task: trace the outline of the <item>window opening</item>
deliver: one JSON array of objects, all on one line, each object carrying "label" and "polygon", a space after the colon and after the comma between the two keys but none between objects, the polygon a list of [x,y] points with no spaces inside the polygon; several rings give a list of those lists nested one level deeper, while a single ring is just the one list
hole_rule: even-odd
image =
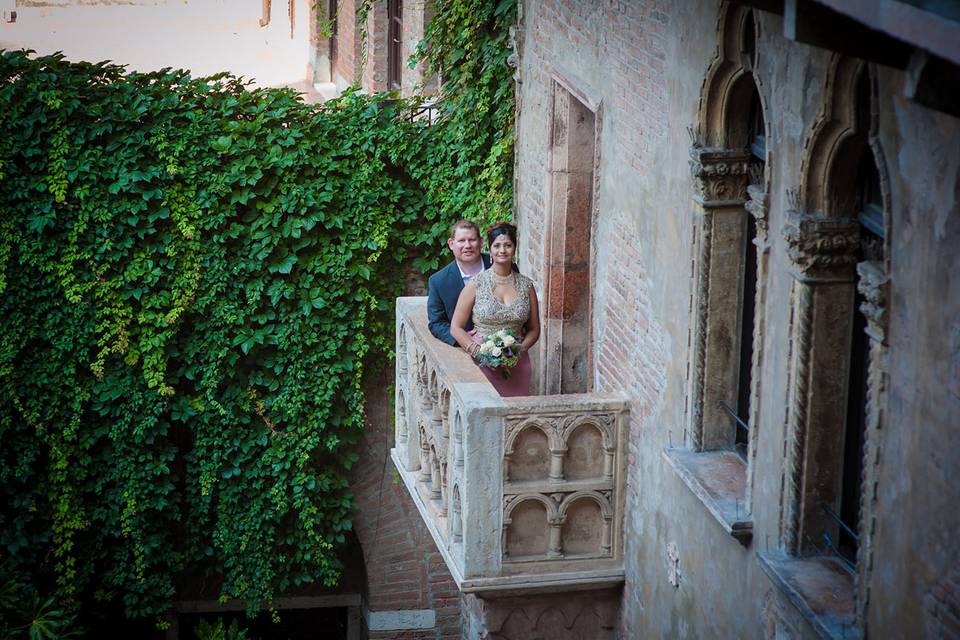
[{"label": "window opening", "polygon": [[755,88],[750,105],[748,137],[749,148],[752,155],[762,162],[765,161],[766,152],[765,147],[765,127],[761,103]]},{"label": "window opening", "polygon": [[749,441],[749,430],[747,426],[751,412],[750,408],[753,354],[753,342],[757,281],[756,221],[752,215],[747,215],[747,232],[744,242],[744,270],[741,315],[740,349],[737,404],[737,413],[740,418],[736,423],[735,448],[745,457]]},{"label": "window opening", "polygon": [[402,31],[403,27],[402,16],[402,0],[387,0],[388,29],[388,89],[395,89],[401,87],[402,71],[401,67],[402,47]]},{"label": "window opening", "polygon": [[743,40],[741,49],[747,60],[751,69],[755,67],[757,54],[756,35],[756,26],[753,11],[747,13],[745,20],[743,32]]},{"label": "window opening", "polygon": [[[862,462],[864,437],[867,421],[868,375],[871,341],[866,331],[867,321],[859,307],[866,301],[858,290],[855,300],[852,332],[842,482],[839,516],[843,523],[839,530],[838,550],[850,563],[855,563],[859,537],[859,513],[862,490]],[[857,195],[858,210],[857,217],[860,223],[860,247],[858,253],[858,261],[882,261],[884,238],[883,229],[882,206],[879,200],[879,176],[869,148],[865,148],[860,165]]]},{"label": "window opening", "polygon": [[[753,356],[754,345],[753,340],[758,275],[757,271],[756,220],[752,215],[745,215],[746,232],[743,237],[742,260],[742,290],[740,298],[740,326],[738,363],[737,396],[733,405],[721,401],[720,406],[732,417],[734,431],[733,444],[736,451],[746,460],[749,443],[749,428]],[[748,124],[748,147],[755,159],[762,163],[765,157],[765,135],[764,122],[758,93],[755,85],[751,97]],[[753,42],[753,38],[749,37],[746,42]],[[752,25],[752,18],[747,26]]]},{"label": "window opening", "polygon": [[[848,386],[842,481],[839,513],[840,523],[837,546],[839,553],[851,563],[855,565],[859,539],[859,514],[862,492],[863,449],[867,420],[868,380],[871,340],[867,333],[867,319],[860,309],[865,300],[858,287],[854,307]],[[882,202],[879,175],[871,150],[865,143],[858,168],[856,196],[857,218],[859,225],[860,244],[857,261],[883,261],[884,234]],[[858,82],[857,93],[857,111],[858,129],[865,134],[869,126],[869,108],[870,102],[868,73],[863,72]]]}]

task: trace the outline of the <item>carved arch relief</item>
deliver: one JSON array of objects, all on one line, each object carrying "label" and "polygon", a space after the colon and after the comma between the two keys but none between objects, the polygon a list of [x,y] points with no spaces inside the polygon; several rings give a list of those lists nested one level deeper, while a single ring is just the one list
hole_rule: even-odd
[{"label": "carved arch relief", "polygon": [[[553,537],[551,523],[558,522],[557,507],[553,501],[540,494],[517,496],[510,500],[505,508],[503,522],[504,531],[503,550],[504,556],[511,559],[520,559],[529,558],[540,559],[556,555],[551,553],[551,543]],[[560,551],[554,548],[555,553]]]},{"label": "carved arch relief", "polygon": [[566,450],[563,469],[565,480],[579,480],[604,477],[607,470],[606,458],[611,447],[607,443],[602,430],[595,424],[589,421],[585,421],[570,430],[566,439]]},{"label": "carved arch relief", "polygon": [[613,513],[608,500],[597,492],[575,492],[566,497],[559,507],[558,512],[563,521],[561,533],[561,548],[565,557],[586,556],[595,557],[609,555],[611,550],[611,540]]},{"label": "carved arch relief", "polygon": [[510,481],[523,481],[546,480],[550,477],[551,459],[549,443],[549,438],[544,431],[536,427],[531,426],[519,431],[512,444],[511,451],[505,456],[507,477]]},{"label": "carved arch relief", "polygon": [[825,94],[824,108],[816,119],[805,144],[801,165],[800,191],[802,198],[798,205],[810,212],[818,212],[831,217],[839,217],[847,213],[838,211],[831,196],[836,190],[836,177],[841,171],[837,165],[843,158],[848,143],[858,137],[865,145],[869,131],[859,131],[857,125],[856,102],[856,92],[849,89],[856,86],[860,74],[866,72],[865,62],[836,54],[831,59],[824,90]]},{"label": "carved arch relief", "polygon": [[742,102],[743,84],[744,79],[748,80],[753,70],[753,63],[744,47],[744,40],[747,23],[753,19],[750,8],[730,3],[723,6],[718,21],[718,45],[717,52],[704,78],[698,110],[698,124],[694,134],[695,145],[716,148],[729,148],[740,145],[731,144],[729,138],[730,131],[740,127],[730,119],[743,117],[733,107]]}]

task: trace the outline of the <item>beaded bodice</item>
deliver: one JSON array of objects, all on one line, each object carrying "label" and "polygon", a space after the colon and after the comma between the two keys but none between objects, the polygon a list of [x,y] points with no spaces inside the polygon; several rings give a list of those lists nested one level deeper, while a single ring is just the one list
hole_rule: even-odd
[{"label": "beaded bodice", "polygon": [[533,283],[531,279],[517,272],[512,273],[513,285],[517,292],[517,298],[508,304],[502,303],[493,293],[496,283],[494,278],[498,278],[492,269],[487,269],[473,279],[476,289],[476,297],[473,310],[473,323],[480,336],[487,336],[498,330],[506,328],[512,329],[518,337],[523,334],[523,328],[529,318],[530,310],[529,290]]}]

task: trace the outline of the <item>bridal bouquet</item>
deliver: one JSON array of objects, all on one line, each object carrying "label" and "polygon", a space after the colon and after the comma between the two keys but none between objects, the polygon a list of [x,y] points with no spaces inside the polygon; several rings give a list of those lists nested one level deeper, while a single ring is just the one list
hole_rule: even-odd
[{"label": "bridal bouquet", "polygon": [[474,355],[479,365],[500,370],[504,377],[510,378],[510,370],[518,364],[520,356],[520,349],[518,340],[511,329],[501,329],[484,338],[479,350]]}]

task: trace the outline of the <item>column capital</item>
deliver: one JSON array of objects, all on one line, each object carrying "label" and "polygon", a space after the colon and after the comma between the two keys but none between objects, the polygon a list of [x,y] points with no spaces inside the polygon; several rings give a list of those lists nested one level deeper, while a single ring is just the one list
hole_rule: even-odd
[{"label": "column capital", "polygon": [[782,233],[787,245],[787,252],[794,277],[801,281],[852,282],[854,277],[853,268],[857,261],[857,251],[860,241],[858,224],[855,220],[846,218],[831,218],[823,215],[790,210],[787,214]]},{"label": "column capital", "polygon": [[748,198],[747,189],[751,176],[750,167],[757,162],[748,150],[693,147],[690,151],[690,169],[694,185],[694,199],[707,210],[718,207],[743,205]]}]

